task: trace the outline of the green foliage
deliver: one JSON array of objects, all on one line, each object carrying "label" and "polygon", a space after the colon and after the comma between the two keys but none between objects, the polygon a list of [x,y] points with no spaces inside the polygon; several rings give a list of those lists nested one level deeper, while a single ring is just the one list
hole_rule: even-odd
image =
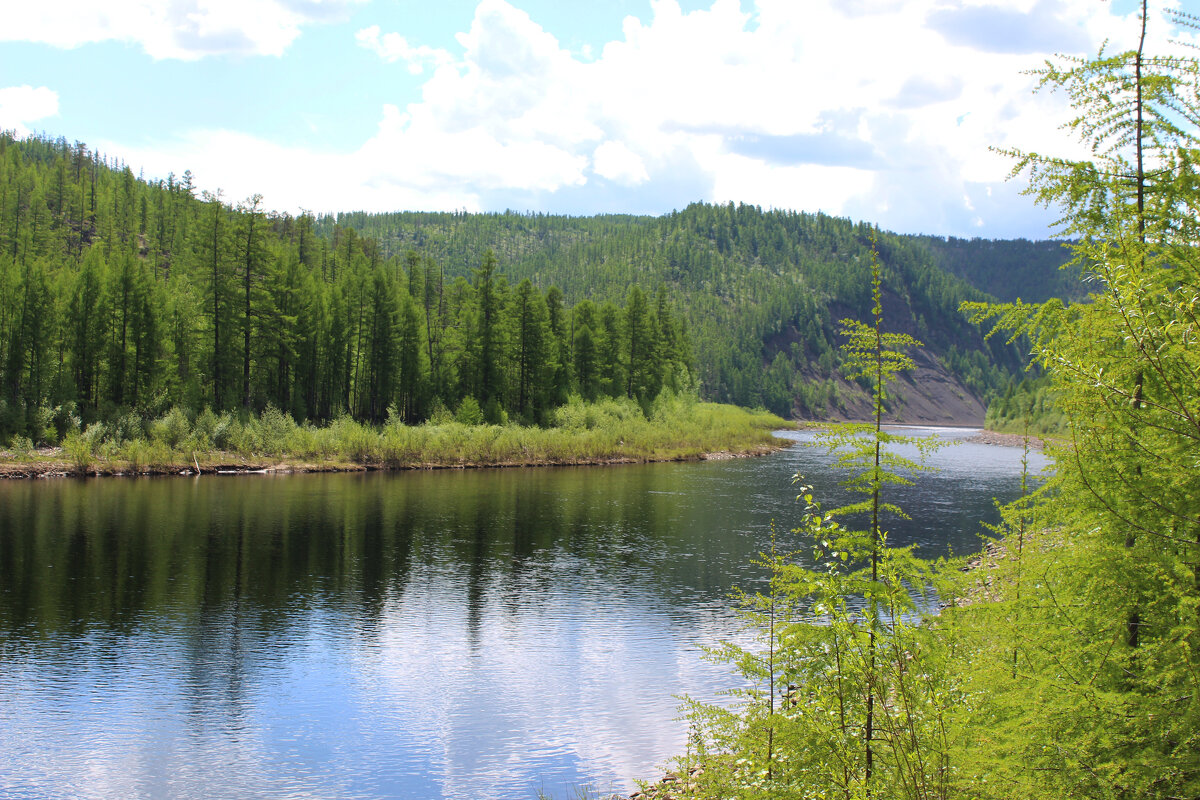
[{"label": "green foliage", "polygon": [[[869,315],[867,227],[842,219],[741,206],[696,204],[665,217],[555,217],[514,214],[344,214],[318,217],[263,214],[257,195],[231,205],[219,195],[197,196],[190,175],[147,183],[78,144],[0,135],[0,187],[13,199],[0,208],[0,391],[7,406],[0,433],[25,432],[27,408],[76,401],[82,421],[111,417],[126,406],[154,416],[169,407],[261,410],[270,404],[301,420],[329,421],[343,412],[377,424],[394,403],[410,425],[428,417],[434,396],[452,408],[468,393],[523,421],[536,421],[571,393],[652,399],[660,388],[699,389],[702,397],[791,414],[824,417],[835,400],[837,317]],[[953,242],[880,234],[885,296],[903,310],[896,327],[922,337],[969,392],[982,395],[1001,388],[1020,364],[1014,348],[984,339],[955,312],[960,302],[986,296],[938,267],[967,260],[986,265],[972,274],[973,281],[1023,259],[1029,243],[970,243],[957,261],[940,256]],[[545,349],[544,376],[531,378],[529,350],[522,343]],[[1025,265],[1030,276],[1051,269],[1051,257]],[[591,313],[576,321],[571,303],[592,302]],[[527,279],[537,302],[514,302]]]},{"label": "green foliage", "polygon": [[[1038,575],[1038,584],[1001,595],[1020,621],[1009,625],[1005,642],[1019,647],[1021,668],[982,701],[1004,723],[980,743],[979,757],[997,759],[1003,781],[1025,796],[1190,797],[1200,792],[1200,680],[1195,669],[1200,657],[1200,492],[1196,468],[1200,358],[1194,345],[1200,284],[1200,234],[1194,210],[1200,201],[1194,157],[1200,144],[1200,65],[1194,57],[1150,57],[1139,50],[1052,62],[1042,72],[1043,86],[1068,92],[1078,115],[1068,124],[1091,148],[1092,160],[1069,160],[1017,152],[1018,168],[1031,173],[1031,192],[1042,202],[1062,209],[1062,232],[1077,239],[1072,250],[1095,290],[1090,303],[1065,307],[1061,303],[971,307],[976,317],[1032,339],[1034,358],[1067,422],[1069,438],[1056,452],[1058,468],[1037,516],[1050,546],[1025,550],[1021,572]],[[962,626],[978,663],[994,665],[1001,656],[979,630],[1006,611],[994,609],[963,616]]]},{"label": "green foliage", "polygon": [[[444,265],[448,275],[468,276],[475,265],[480,247],[491,247],[514,280],[553,280],[567,297],[593,300],[596,306],[626,300],[631,284],[663,286],[682,319],[669,329],[659,325],[660,347],[688,341],[696,354],[687,371],[698,379],[702,397],[752,406],[766,405],[776,412],[826,416],[828,391],[807,389],[835,377],[836,319],[846,314],[861,319],[869,315],[869,249],[867,226],[832,217],[762,209],[745,205],[694,204],[678,212],[656,218],[611,215],[586,218],[511,213],[470,215],[448,213],[342,214],[316,221],[326,233],[348,226],[377,239],[386,254],[418,247]],[[1020,367],[1016,349],[988,342],[956,312],[961,301],[986,295],[941,268],[963,261],[945,257],[946,241],[880,233],[879,250],[885,265],[885,295],[905,312],[894,320],[896,327],[919,336],[941,355],[953,345],[970,354],[948,366],[970,391],[981,395],[998,388]],[[971,242],[965,248],[975,269],[965,273],[975,280],[1010,281],[1009,267],[1022,264],[1021,277],[1058,286],[1061,248],[1045,243]],[[767,388],[761,374],[781,355],[793,375],[790,388],[779,378]],[[630,375],[622,370],[617,379],[628,394]],[[588,321],[592,336],[600,330]]]},{"label": "green foliage", "polygon": [[1080,275],[1069,246],[1059,241],[1032,241],[1021,239],[999,242],[981,239],[922,236],[917,239],[929,249],[939,267],[1003,302],[1013,302],[1019,299],[1039,303],[1055,298],[1074,302],[1086,300],[1088,286],[1080,280]]},{"label": "green foliage", "polygon": [[455,421],[460,424],[472,426],[478,425],[482,425],[484,421],[483,413],[476,399],[471,395],[467,395],[460,403],[455,415]]},{"label": "green foliage", "polygon": [[93,461],[93,451],[92,444],[84,434],[74,431],[67,435],[63,443],[63,450],[77,474],[86,474]]},{"label": "green foliage", "polygon": [[8,448],[13,458],[19,461],[29,461],[32,457],[35,451],[34,443],[27,437],[18,435],[11,438]]},{"label": "green foliage", "polygon": [[[193,419],[176,407],[156,419],[144,419],[130,412],[111,424],[93,423],[84,431],[71,430],[64,439],[61,457],[72,472],[176,472],[196,466],[303,466],[314,461],[335,466],[352,464],[396,469],[418,467],[600,463],[695,458],[711,452],[757,452],[776,443],[771,432],[786,423],[775,415],[697,401],[695,397],[666,391],[650,405],[649,416],[637,401],[625,397],[588,403],[575,396],[553,413],[552,427],[486,423],[475,399],[465,398],[460,409],[467,423],[455,419],[444,409],[429,422],[407,426],[396,408],[383,426],[369,425],[344,414],[325,427],[296,422],[288,413],[269,406],[262,414],[203,411]],[[18,436],[16,456],[35,458],[32,443]],[[54,455],[36,457],[56,461]]]},{"label": "green foliage", "polygon": [[1056,403],[1054,390],[1048,377],[1044,376],[1037,378],[1027,378],[1019,383],[1010,384],[1002,394],[995,397],[989,405],[985,422],[986,429],[1002,432],[1061,435],[1067,431],[1067,419]]},{"label": "green foliage", "polygon": [[[910,336],[883,332],[880,262],[872,260],[872,325],[845,320],[844,364],[849,378],[867,378],[873,393],[875,424],[847,426],[822,434],[816,442],[838,454],[837,465],[851,474],[844,484],[864,496],[864,500],[825,512],[806,485],[799,489],[804,511],[798,533],[803,550],[786,557],[775,545],[762,561],[770,576],[768,594],[737,595],[741,615],[757,635],[756,647],[727,643],[710,655],[733,665],[749,684],[735,710],[690,703],[690,716],[705,767],[699,797],[941,797],[947,795],[951,746],[945,721],[956,695],[932,657],[927,664],[929,631],[919,626],[918,606],[933,578],[929,567],[908,549],[888,546],[885,520],[905,513],[885,498],[886,487],[906,484],[922,466],[895,453],[895,444],[914,444],[926,451],[932,442],[891,434],[880,426],[888,383],[914,363],[904,350],[918,345]],[[860,529],[842,520],[865,520]]]}]

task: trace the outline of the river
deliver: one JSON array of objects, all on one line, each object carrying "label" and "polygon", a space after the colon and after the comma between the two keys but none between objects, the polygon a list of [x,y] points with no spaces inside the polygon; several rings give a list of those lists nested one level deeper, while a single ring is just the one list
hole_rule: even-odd
[{"label": "river", "polygon": [[[845,501],[825,451],[799,445],[763,458],[634,466],[228,477],[0,481],[0,796],[7,798],[533,798],[540,791],[565,799],[584,786],[624,792],[684,747],[685,725],[676,720],[679,694],[711,700],[734,682],[727,668],[703,661],[698,647],[736,634],[726,598],[731,586],[756,587],[763,575],[750,561],[767,543],[772,519],[785,539],[799,517],[790,477],[801,471],[829,506]],[[996,520],[992,499],[1010,500],[1018,494],[1021,450],[967,443],[941,449],[928,462],[937,469],[895,497],[914,521],[891,524],[891,540],[930,556],[979,550],[980,520]],[[929,429],[917,431],[957,441],[972,431]]]}]

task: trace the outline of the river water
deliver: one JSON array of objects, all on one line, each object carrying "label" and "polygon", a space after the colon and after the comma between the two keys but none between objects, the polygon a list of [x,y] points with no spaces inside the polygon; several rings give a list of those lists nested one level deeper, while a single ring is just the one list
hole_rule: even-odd
[{"label": "river water", "polygon": [[[734,584],[753,589],[763,577],[750,560],[767,545],[772,519],[785,540],[799,518],[790,476],[802,472],[829,507],[845,501],[825,451],[800,445],[760,459],[636,466],[277,476],[13,481],[0,483],[0,798],[533,798],[540,791],[566,799],[583,786],[623,792],[684,748],[685,726],[677,718],[678,694],[713,700],[735,681],[726,667],[703,661],[698,647],[737,634],[726,596]],[[1008,500],[1019,494],[1020,449],[959,442],[928,460],[938,470],[895,497],[914,521],[891,523],[891,540],[931,556],[979,549],[980,520],[996,520],[993,499]],[[956,441],[971,431],[917,430]]]}]

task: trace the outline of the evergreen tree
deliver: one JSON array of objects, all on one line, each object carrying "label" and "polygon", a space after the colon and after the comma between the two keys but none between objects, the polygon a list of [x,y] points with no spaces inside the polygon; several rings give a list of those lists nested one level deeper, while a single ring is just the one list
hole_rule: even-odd
[{"label": "evergreen tree", "polygon": [[600,340],[598,351],[597,370],[602,393],[612,397],[618,397],[626,394],[628,385],[625,378],[625,370],[622,361],[623,344],[625,340],[621,312],[612,302],[606,302],[598,309]]},{"label": "evergreen tree", "polygon": [[104,305],[102,277],[107,270],[99,249],[94,247],[88,251],[76,276],[75,283],[67,310],[67,323],[69,330],[72,371],[76,397],[85,408],[95,408],[99,393],[98,381],[101,374],[101,344],[104,340],[102,310]]},{"label": "evergreen tree", "polygon": [[[862,501],[825,512],[808,485],[801,485],[804,519],[797,531],[811,548],[811,566],[774,549],[760,561],[771,570],[768,595],[741,595],[741,604],[760,636],[754,650],[728,642],[713,655],[733,664],[756,685],[738,710],[691,702],[691,717],[705,769],[698,795],[708,797],[779,797],[908,798],[915,800],[950,796],[951,760],[945,721],[949,709],[944,675],[925,657],[926,632],[912,621],[917,602],[930,582],[930,570],[906,548],[891,547],[887,540],[886,519],[905,516],[887,497],[888,487],[907,484],[922,465],[898,454],[896,446],[915,446],[924,453],[932,442],[887,432],[882,423],[888,385],[914,364],[905,351],[919,344],[909,336],[884,332],[878,261],[872,261],[872,324],[843,319],[847,376],[869,381],[875,421],[827,431],[816,440],[837,455],[837,466],[852,473],[844,485],[865,497]],[[857,530],[849,521],[861,520],[866,524]]]},{"label": "evergreen tree", "polygon": [[360,395],[360,416],[374,422],[382,421],[393,393],[396,366],[396,354],[397,300],[393,284],[381,269],[373,269],[371,277],[371,284],[368,301],[369,311],[365,340],[366,360],[365,386]]},{"label": "evergreen tree", "polygon": [[656,395],[655,380],[656,334],[645,293],[638,285],[629,288],[626,302],[624,331],[625,337],[626,395],[640,400]]},{"label": "evergreen tree", "polygon": [[511,360],[514,365],[516,373],[515,401],[514,408],[521,417],[533,418],[544,408],[553,372],[557,367],[557,363],[551,356],[551,347],[555,344],[550,330],[545,300],[526,278],[517,287],[511,302],[513,331]]},{"label": "evergreen tree", "polygon": [[207,293],[207,311],[212,339],[212,344],[208,360],[209,364],[213,407],[223,409],[228,397],[227,387],[232,379],[232,360],[231,330],[232,315],[231,279],[228,260],[228,211],[218,194],[205,193],[204,200],[206,208],[204,221],[197,229],[198,240],[196,249],[198,270],[204,277]]},{"label": "evergreen tree", "polygon": [[564,307],[563,295],[557,286],[551,286],[547,291],[545,296],[550,338],[549,359],[553,365],[553,372],[549,380],[548,403],[554,407],[566,403],[571,385],[572,342],[570,336],[567,311]]},{"label": "evergreen tree", "polygon": [[[1197,394],[1200,360],[1191,333],[1198,324],[1195,298],[1200,284],[1200,184],[1195,155],[1200,145],[1200,63],[1192,56],[1148,56],[1144,51],[1149,8],[1141,3],[1139,48],[1089,59],[1057,58],[1042,71],[1043,87],[1068,92],[1077,115],[1068,125],[1089,145],[1090,159],[1062,159],[1014,151],[1020,169],[1028,169],[1034,196],[1063,210],[1062,229],[1095,291],[1089,304],[971,306],[977,320],[999,319],[1001,327],[1030,336],[1036,365],[1044,369],[1068,421],[1070,441],[1056,451],[1056,472],[1037,517],[1061,532],[1067,544],[1039,562],[1037,586],[1022,581],[1019,681],[998,680],[994,705],[1004,723],[984,742],[980,754],[1005,752],[1003,780],[1024,794],[1041,796],[1190,797],[1200,792],[1200,681],[1194,668],[1200,654],[1200,493],[1194,458],[1200,439]],[[1052,631],[1052,636],[1031,636],[1030,629]],[[1000,657],[981,643],[977,652]]]},{"label": "evergreen tree", "polygon": [[397,344],[397,363],[399,378],[398,408],[403,419],[411,425],[422,420],[424,398],[428,381],[428,364],[425,359],[422,315],[414,298],[402,292]]},{"label": "evergreen tree", "polygon": [[243,343],[242,350],[242,406],[248,410],[251,406],[251,343],[258,300],[255,293],[266,269],[267,252],[264,243],[262,196],[256,193],[240,204],[237,219],[241,227],[237,236],[241,276],[241,326]]},{"label": "evergreen tree", "polygon": [[475,272],[476,317],[474,331],[474,339],[476,364],[473,369],[475,380],[472,394],[485,410],[492,401],[502,401],[504,389],[504,378],[502,361],[505,347],[502,317],[504,306],[504,287],[498,272],[498,264],[494,253],[490,250],[485,253],[481,265]]}]

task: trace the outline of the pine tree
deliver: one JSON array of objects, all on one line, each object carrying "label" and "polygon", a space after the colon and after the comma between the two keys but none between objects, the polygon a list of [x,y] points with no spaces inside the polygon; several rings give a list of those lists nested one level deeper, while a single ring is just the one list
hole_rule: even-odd
[{"label": "pine tree", "polygon": [[553,406],[558,406],[567,402],[571,384],[572,345],[570,336],[567,311],[564,307],[562,292],[554,285],[547,290],[545,297],[551,346],[548,357],[554,366],[549,382],[548,403]]},{"label": "pine tree", "polygon": [[267,253],[264,244],[262,198],[261,194],[254,194],[239,205],[239,214],[237,218],[242,228],[238,233],[239,256],[242,288],[241,299],[241,324],[243,344],[242,351],[242,406],[248,410],[251,406],[251,340],[254,330],[254,318],[256,314],[256,301],[255,292],[266,268]]},{"label": "pine tree", "polygon": [[[948,708],[943,675],[925,660],[923,642],[928,633],[912,621],[917,601],[930,583],[930,569],[907,549],[888,545],[885,518],[905,516],[886,496],[888,487],[910,483],[908,476],[923,467],[895,452],[898,445],[912,445],[926,453],[936,443],[890,433],[881,426],[889,383],[914,364],[905,351],[919,344],[909,336],[884,332],[879,263],[872,259],[872,324],[843,319],[846,376],[870,382],[875,418],[872,423],[848,425],[824,433],[815,441],[837,455],[837,466],[852,473],[843,485],[865,496],[864,500],[825,512],[799,474],[795,477],[804,509],[801,527],[794,530],[812,550],[806,566],[801,551],[786,555],[773,548],[760,562],[770,570],[770,593],[740,596],[739,602],[760,638],[755,649],[728,643],[713,653],[759,685],[746,704],[734,711],[693,703],[690,712],[707,762],[698,794],[708,797],[770,798],[774,797],[907,798],[914,800],[949,796],[950,744],[944,723]],[[855,529],[851,520],[865,520],[865,527]]]}]

